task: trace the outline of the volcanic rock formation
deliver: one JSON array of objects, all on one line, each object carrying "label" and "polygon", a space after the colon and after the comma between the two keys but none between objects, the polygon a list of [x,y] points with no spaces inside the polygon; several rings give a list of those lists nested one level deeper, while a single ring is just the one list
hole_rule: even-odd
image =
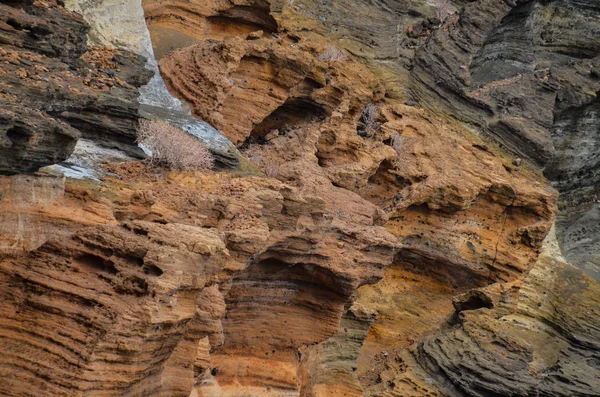
[{"label": "volcanic rock formation", "polygon": [[88,26],[81,16],[67,11],[55,2],[2,2],[0,16],[0,64],[2,112],[0,122],[3,140],[0,173],[7,174],[37,171],[38,168],[65,160],[70,156],[80,135],[101,145],[122,150],[133,156],[142,157],[142,152],[135,144],[135,129],[138,117],[137,88],[147,83],[151,75],[143,67],[146,59],[126,51],[86,47]]},{"label": "volcanic rock formation", "polygon": [[[143,4],[154,53],[150,53],[138,2],[68,1],[69,11],[55,1],[0,1],[0,132],[4,132],[2,174],[0,191],[0,395],[13,396],[598,396],[600,388],[600,288],[598,284],[597,181],[599,8],[592,0],[470,1],[455,0],[359,1],[284,0],[213,1],[145,0]],[[96,162],[95,179],[73,179],[34,170],[67,159],[79,137],[135,157],[134,130],[140,113],[192,125],[191,116],[145,105],[158,78],[178,98],[199,118],[217,128],[248,159],[228,172],[167,170],[142,161],[115,162],[119,155]],[[162,76],[150,77],[155,54]],[[237,157],[224,157],[223,165],[237,166]]]}]

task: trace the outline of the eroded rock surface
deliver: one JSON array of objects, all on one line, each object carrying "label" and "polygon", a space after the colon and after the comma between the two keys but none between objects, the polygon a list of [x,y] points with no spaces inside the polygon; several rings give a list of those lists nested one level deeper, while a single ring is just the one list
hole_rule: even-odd
[{"label": "eroded rock surface", "polygon": [[[255,385],[261,391],[272,389],[275,394],[294,392],[304,371],[297,350],[335,336],[351,298],[358,286],[377,280],[397,248],[397,241],[380,226],[374,226],[372,216],[351,209],[343,219],[336,216],[338,205],[361,203],[359,196],[339,200],[336,206],[291,186],[258,177],[237,178],[218,174],[159,174],[141,164],[132,163],[109,168],[119,177],[102,183],[71,181],[60,187],[60,178],[46,177],[58,192],[51,202],[31,202],[28,207],[16,208],[6,200],[5,210],[32,214],[25,229],[39,225],[54,231],[54,238],[44,243],[40,235],[21,234],[13,244],[27,248],[29,253],[3,250],[11,256],[2,260],[5,312],[2,377],[11,380],[3,384],[2,394],[10,395],[26,388],[39,395],[189,395],[193,388],[210,391],[213,374],[223,379],[221,390],[227,394],[227,377],[237,378],[239,370],[263,372],[266,360],[272,368],[287,367],[287,379],[272,384],[263,379]],[[304,321],[286,326],[282,321],[299,315]],[[24,324],[35,331],[18,338]],[[19,188],[11,184],[4,188],[7,197]],[[65,330],[57,334],[53,322],[64,324]],[[129,345],[130,338],[140,338],[135,347]],[[97,226],[90,225],[89,217],[94,215]],[[41,343],[47,346],[43,351],[35,352]],[[77,340],[77,345],[67,343],[68,338]],[[273,339],[273,329],[282,333]],[[362,219],[357,225],[350,219]]]},{"label": "eroded rock surface", "polygon": [[[543,343],[537,336],[543,315],[533,309],[522,321],[526,330],[515,341],[511,336],[519,320],[498,318],[515,312],[522,284],[534,266],[554,213],[556,196],[535,166],[553,159],[546,173],[563,193],[565,216],[558,219],[558,241],[572,240],[571,255],[594,272],[595,234],[581,230],[594,230],[593,160],[593,144],[586,152],[576,148],[594,135],[595,67],[596,47],[595,6],[588,3],[550,2],[438,2],[434,4],[322,3],[294,2],[269,4],[279,32],[264,19],[263,3],[230,20],[237,7],[226,3],[183,6],[176,2],[167,14],[158,2],[147,2],[150,29],[185,33],[194,37],[181,41],[170,34],[172,55],[165,50],[160,66],[171,91],[190,102],[195,112],[215,124],[262,165],[274,158],[280,164],[279,178],[295,184],[300,179],[286,169],[300,157],[295,148],[314,151],[321,171],[335,185],[358,194],[384,211],[385,226],[403,244],[380,284],[360,288],[357,306],[377,315],[361,348],[349,331],[330,340],[343,352],[317,348],[319,359],[305,358],[327,375],[332,367],[337,375],[300,389],[302,395],[491,395],[526,395],[542,388],[547,395],[593,395],[596,382],[585,366],[566,376],[560,374],[580,359],[576,342],[555,333],[563,326],[551,324]],[[396,6],[396,15],[406,13],[394,26],[396,34],[385,33],[393,25],[382,22],[382,34],[369,33],[376,25],[359,21],[356,15],[380,15],[383,22]],[[331,42],[365,65],[321,58]],[[367,131],[360,112],[372,101],[380,107],[376,129]],[[565,355],[565,363],[535,358],[552,339],[554,353]],[[448,339],[448,346],[435,349],[430,334]],[[560,287],[583,293],[576,282],[569,279]],[[478,338],[470,352],[467,336],[451,338],[463,332]],[[461,368],[468,356],[474,358],[470,373]],[[433,117],[450,114],[467,125]],[[499,143],[472,136],[474,130]],[[218,20],[230,21],[231,30],[214,22]],[[516,350],[504,354],[494,343]],[[594,300],[581,304],[588,310],[595,306]],[[195,31],[184,31],[186,24],[199,26]],[[241,384],[258,382],[256,374]],[[563,378],[586,378],[576,384]],[[573,224],[570,235],[559,231]],[[365,314],[362,325],[374,321]],[[418,103],[429,111],[412,109]],[[359,346],[358,364],[352,364]],[[386,53],[385,61],[373,55]],[[410,106],[399,105],[397,97]]]},{"label": "eroded rock surface", "polygon": [[580,107],[567,109],[560,113],[552,129],[552,135],[557,154],[546,169],[546,173],[562,193],[560,200],[561,213],[557,220],[557,234],[563,253],[570,263],[575,264],[596,280],[600,280],[598,229],[599,202],[598,181],[598,148],[599,126],[597,119],[600,108],[600,101],[596,99],[590,103]]},{"label": "eroded rock surface", "polygon": [[[135,222],[92,229],[84,229],[65,239],[46,243],[30,255],[3,261],[2,270],[3,300],[2,353],[4,357],[1,392],[7,396],[20,390],[28,393],[49,395],[152,394],[176,395],[181,382],[189,382],[184,389],[190,389],[194,369],[188,365],[177,366],[177,354],[196,355],[198,350],[195,344],[186,345],[186,337],[196,342],[212,331],[187,334],[187,325],[197,314],[196,304],[206,285],[214,283],[226,257],[226,247],[216,234],[197,227],[178,225],[165,226],[146,222]],[[11,364],[20,366],[20,371],[7,371]],[[59,323],[60,333],[55,331]]]},{"label": "eroded rock surface", "polygon": [[[492,308],[483,307],[461,312],[458,319],[459,325],[436,337],[427,339],[418,348],[417,359],[436,373],[440,372],[458,389],[475,396],[496,395],[525,395],[536,393],[559,396],[578,396],[597,395],[596,385],[600,372],[597,363],[599,353],[597,320],[599,296],[596,282],[579,270],[566,263],[556,252],[557,242],[549,239],[535,267],[523,282],[519,292],[507,290],[501,292]],[[516,298],[517,303],[510,301]]]},{"label": "eroded rock surface", "polygon": [[449,18],[442,27],[431,34],[417,52],[412,73],[412,94],[425,106],[436,111],[450,112],[459,119],[480,126],[510,150],[545,166],[545,174],[561,192],[562,212],[557,221],[558,239],[568,259],[598,280],[597,217],[597,161],[596,138],[598,129],[595,121],[600,83],[597,72],[600,50],[598,17],[600,10],[596,1],[537,1],[507,2],[479,1],[467,5],[462,12]]},{"label": "eroded rock surface", "polygon": [[[162,75],[171,94],[187,102],[194,114],[215,126],[250,160],[237,173],[177,172],[154,168],[142,162],[103,165],[101,179],[81,181],[38,175],[4,177],[0,182],[0,293],[3,297],[0,354],[1,393],[6,395],[323,396],[598,396],[599,326],[596,241],[596,177],[597,7],[592,1],[310,1],[146,1],[143,6]],[[120,14],[121,30],[102,30],[113,10],[134,7],[138,16],[140,3],[82,2],[81,12],[92,21],[92,35],[116,45],[116,38],[146,46],[147,36],[132,37],[143,25]],[[115,54],[108,49],[92,49],[80,57],[102,71]],[[142,59],[121,51],[134,63]]]},{"label": "eroded rock surface", "polygon": [[54,1],[44,2],[3,2],[0,6],[2,12],[0,62],[2,113],[2,174],[11,174],[34,171],[43,166],[57,163],[68,158],[80,136],[93,140],[104,146],[122,150],[133,156],[142,157],[142,152],[135,144],[135,129],[138,117],[137,88],[147,82],[150,76],[143,67],[146,60],[130,52],[88,47],[86,43],[89,26],[80,15],[68,11]]}]

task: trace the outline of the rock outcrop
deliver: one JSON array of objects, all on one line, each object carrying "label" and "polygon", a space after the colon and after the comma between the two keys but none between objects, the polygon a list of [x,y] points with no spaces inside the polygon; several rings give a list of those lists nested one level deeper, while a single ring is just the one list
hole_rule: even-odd
[{"label": "rock outcrop", "polygon": [[467,5],[461,13],[450,18],[427,38],[416,54],[412,76],[412,93],[423,105],[437,112],[450,112],[458,119],[476,125],[502,143],[505,147],[546,167],[545,174],[561,192],[561,206],[564,210],[557,220],[557,237],[568,259],[598,280],[598,243],[597,239],[598,193],[593,186],[597,185],[596,137],[598,129],[594,122],[600,89],[598,70],[600,49],[598,16],[600,11],[595,1],[532,1],[510,2],[479,1]]},{"label": "rock outcrop", "polygon": [[1,130],[3,134],[1,173],[8,174],[36,171],[40,167],[66,160],[72,152],[80,136],[93,140],[104,146],[122,150],[133,156],[142,157],[142,152],[135,144],[135,132],[138,116],[137,87],[147,83],[151,76],[144,68],[145,59],[125,51],[117,51],[99,48],[87,48],[86,37],[89,27],[80,15],[68,11],[55,2],[2,2],[0,63],[2,112]]},{"label": "rock outcrop", "polygon": [[600,100],[594,99],[593,101],[580,107],[569,108],[559,113],[551,131],[556,155],[546,168],[545,173],[554,183],[561,193],[560,202],[561,213],[557,220],[557,235],[562,251],[569,263],[573,263],[599,282],[600,278],[600,263],[598,219],[600,206],[598,159],[600,152],[598,148],[599,130],[597,119],[600,108]]},{"label": "rock outcrop", "polygon": [[[248,159],[234,172],[181,172],[156,168],[145,162],[96,161],[97,179],[75,180],[40,174],[0,177],[0,379],[0,394],[10,396],[394,396],[597,396],[600,389],[599,287],[597,283],[597,178],[598,6],[590,0],[532,1],[268,1],[144,1],[148,30],[141,20],[141,3],[67,1],[84,19],[52,2],[0,4],[23,21],[37,16],[45,22],[65,17],[69,43],[50,54],[54,38],[31,42],[33,22],[20,34],[7,16],[0,29],[7,73],[0,76],[0,96],[13,116],[6,130],[27,128],[47,138],[7,143],[23,150],[31,167],[15,168],[15,160],[6,160],[7,173],[20,173],[63,159],[80,133],[89,141],[131,154],[130,120],[151,114],[238,146],[222,158],[223,165],[237,165],[237,150]],[[63,97],[30,94],[34,84],[17,96],[19,69],[36,70],[36,66],[9,61],[26,53],[27,63],[42,62],[48,71],[65,70],[62,83],[81,92]],[[60,131],[73,136],[64,153],[53,149]],[[162,75],[140,72],[143,64],[156,71],[150,40]],[[219,135],[186,113],[185,107],[223,133]],[[115,95],[126,99],[126,110],[115,111]],[[102,47],[85,46],[85,33]],[[26,112],[49,116],[43,124]]]},{"label": "rock outcrop", "polygon": [[459,119],[477,125],[501,142],[512,151],[543,165],[552,157],[553,147],[550,131],[554,121],[554,115],[566,108],[580,106],[593,100],[599,87],[593,71],[600,49],[597,19],[599,11],[595,2],[554,1],[550,2],[534,1],[479,1],[466,5],[460,14],[449,17],[442,26],[428,37],[416,53],[412,74],[413,80],[412,90],[414,97],[429,108],[451,113]]},{"label": "rock outcrop", "polygon": [[[486,143],[459,126],[445,126],[443,120],[409,106],[377,104],[380,113],[376,128],[366,131],[361,125],[362,110],[384,95],[383,88],[367,69],[355,62],[318,61],[323,48],[303,42],[295,43],[281,39],[231,40],[216,45],[209,42],[178,51],[160,62],[168,87],[189,100],[200,116],[220,126],[224,134],[246,150],[251,159],[259,152],[263,157],[286,160],[280,164],[280,178],[297,184],[303,177],[293,164],[309,162],[334,185],[356,193],[379,207],[391,219],[388,225],[396,225],[398,234],[406,244],[410,241],[421,256],[431,257],[436,245],[422,245],[431,236],[435,239],[443,233],[435,219],[442,223],[457,223],[462,216],[472,217],[479,206],[486,219],[477,220],[483,230],[471,224],[462,231],[462,226],[451,226],[443,250],[452,248],[453,256],[469,258],[464,263],[465,271],[482,282],[507,281],[528,270],[538,253],[525,252],[539,246],[549,228],[556,198],[552,189],[544,185],[541,176],[528,168],[514,166],[509,156],[498,154]],[[440,257],[449,257],[451,252],[444,252]]]},{"label": "rock outcrop", "polygon": [[[187,333],[188,323],[194,323],[197,312],[196,301],[206,294],[222,269],[226,254],[225,245],[215,233],[196,227],[181,225],[161,225],[145,222],[134,222],[121,225],[82,230],[66,239],[47,243],[31,254],[17,259],[6,259],[2,264],[3,307],[2,344],[3,365],[1,393],[8,396],[20,390],[31,394],[63,396],[112,394],[117,395],[178,395],[177,390],[190,391],[194,368],[181,362],[179,355],[198,355],[197,342],[219,329]],[[9,371],[11,365],[20,371]],[[61,331],[55,332],[59,323]]]},{"label": "rock outcrop", "polygon": [[140,0],[128,2],[109,0],[96,1],[80,0],[70,0],[65,3],[70,10],[81,13],[90,25],[89,42],[97,46],[122,50],[140,55],[146,60],[142,74],[150,74],[152,78],[139,85],[136,93],[139,104],[137,117],[159,119],[184,130],[205,143],[215,158],[216,164],[223,168],[234,168],[240,165],[239,154],[228,140],[209,124],[190,116],[187,106],[168,92],[158,70],[150,39],[150,35],[144,19],[144,11]]},{"label": "rock outcrop", "polygon": [[[219,175],[170,174],[160,178],[150,177],[151,169],[135,164],[111,167],[116,176],[136,179],[134,184],[114,179],[102,184],[88,185],[73,181],[54,199],[52,215],[77,206],[83,219],[45,216],[46,227],[52,225],[57,234],[65,226],[72,232],[45,242],[20,241],[31,250],[28,254],[13,253],[2,261],[3,321],[2,368],[2,394],[9,395],[26,388],[36,395],[188,395],[193,387],[210,388],[210,379],[219,372],[219,379],[238,378],[240,371],[258,371],[260,389],[295,390],[303,370],[298,349],[321,342],[336,334],[349,301],[359,286],[377,280],[396,249],[396,239],[363,214],[348,214],[363,218],[362,227],[333,215],[336,211],[320,197],[303,195],[298,189],[259,177],[235,178]],[[266,365],[287,367],[287,376],[273,383],[261,377]],[[32,203],[29,212],[39,211],[51,203]],[[88,215],[95,214],[98,226],[89,226]],[[304,318],[303,322],[285,324],[287,318]],[[339,205],[353,201],[340,198]],[[140,340],[131,347],[132,338]]]},{"label": "rock outcrop", "polygon": [[489,309],[483,306],[459,312],[457,326],[432,338],[428,338],[417,348],[417,358],[433,372],[440,374],[448,379],[447,385],[453,385],[445,394],[460,390],[474,396],[501,395],[527,395],[538,393],[555,396],[584,396],[599,395],[596,387],[600,371],[597,364],[600,351],[597,317],[597,310],[600,298],[596,282],[577,269],[569,265],[558,254],[556,241],[548,240],[535,268],[527,277],[518,291],[505,290],[500,293],[489,291],[490,301],[495,301]]},{"label": "rock outcrop", "polygon": [[[410,354],[407,348],[425,335],[426,331],[451,326],[454,316],[453,297],[476,288],[498,287],[522,280],[534,264],[555,209],[556,194],[533,167],[519,163],[492,143],[482,140],[457,123],[452,124],[426,111],[384,100],[386,88],[363,66],[355,61],[326,59],[326,42],[298,37],[295,33],[270,38],[262,34],[225,39],[219,42],[198,39],[198,44],[174,52],[160,61],[160,67],[168,86],[175,94],[188,100],[196,113],[216,125],[252,159],[263,165],[277,160],[279,178],[297,186],[314,185],[304,176],[307,170],[316,178],[324,178],[337,187],[359,195],[379,208],[381,223],[403,243],[391,265],[410,280],[410,273],[426,273],[422,283],[437,283],[439,309],[420,301],[416,296],[406,299],[434,314],[422,320],[422,330],[411,332],[416,320],[403,318],[402,325],[393,324],[412,336],[389,330],[379,351],[374,351],[379,329],[387,327],[385,319],[376,319],[369,332],[364,332],[374,320],[373,313],[400,310],[386,299],[396,299],[396,290],[408,287],[390,280],[391,291],[379,284],[359,290],[358,300],[344,330],[317,347],[301,351],[309,375],[316,376],[299,388],[301,395],[380,395],[389,385],[382,383],[380,365],[393,356],[389,346],[405,349],[395,354],[399,361],[386,364],[398,371]],[[256,384],[301,383],[309,378],[297,379],[292,371],[281,371],[279,377],[267,370],[274,359],[266,347],[261,366],[253,360],[231,361],[237,354],[227,343],[234,340],[237,351],[270,344],[277,346],[283,324],[261,333],[260,342],[248,336],[252,333],[226,321],[224,328],[234,327],[217,357],[228,367],[227,373],[215,376],[223,391],[235,396],[251,389],[254,394],[268,394]],[[366,125],[364,109],[375,105],[378,113],[374,125]],[[251,278],[257,288],[261,279],[270,279],[274,271],[266,267]],[[426,375],[429,369],[413,358],[413,366]],[[281,313],[280,318],[286,319],[294,315]],[[425,316],[420,309],[406,309]],[[232,308],[242,303],[232,299]],[[413,282],[415,294],[420,285]],[[391,341],[391,334],[401,341]],[[360,348],[366,335],[366,346]],[[411,381],[419,382],[416,374]]]}]

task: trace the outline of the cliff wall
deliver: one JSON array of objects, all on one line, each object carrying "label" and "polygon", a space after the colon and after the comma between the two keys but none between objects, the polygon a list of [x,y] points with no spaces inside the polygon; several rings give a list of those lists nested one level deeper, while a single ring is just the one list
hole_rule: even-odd
[{"label": "cliff wall", "polygon": [[[597,177],[598,7],[593,1],[311,1],[147,0],[142,3],[82,2],[61,3],[0,1],[0,99],[5,104],[1,170],[0,189],[0,338],[0,394],[10,396],[575,396],[599,396],[600,360],[597,213]],[[182,126],[206,126],[211,135],[187,130],[210,144],[210,136],[224,143],[220,165],[228,171],[183,172],[156,167],[133,158],[142,155],[133,140],[139,115],[160,117]],[[93,170],[93,178],[76,179],[41,166],[59,163],[58,170],[83,164]],[[157,93],[178,106],[148,102]],[[158,81],[165,86],[145,94]]]}]

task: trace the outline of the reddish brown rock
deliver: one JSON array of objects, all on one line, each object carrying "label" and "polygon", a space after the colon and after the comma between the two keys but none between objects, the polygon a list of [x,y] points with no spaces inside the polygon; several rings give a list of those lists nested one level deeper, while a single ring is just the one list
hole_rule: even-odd
[{"label": "reddish brown rock", "polygon": [[[24,234],[16,243],[33,251],[8,258],[0,264],[5,285],[5,334],[3,375],[10,376],[12,382],[4,384],[3,394],[10,395],[27,383],[41,395],[103,394],[136,394],[188,395],[193,387],[203,390],[214,371],[225,391],[236,364],[246,363],[252,371],[262,371],[264,359],[287,366],[293,379],[300,377],[302,365],[297,358],[297,348],[320,342],[336,334],[346,306],[358,286],[378,279],[395,250],[396,240],[382,228],[366,223],[360,227],[342,219],[333,219],[333,209],[323,199],[304,195],[296,188],[258,177],[234,178],[221,174],[173,174],[152,178],[153,170],[134,164],[110,167],[120,177],[136,175],[134,184],[116,179],[99,184],[68,182],[65,192],[59,182],[54,200],[11,209],[20,214],[28,214],[52,204],[52,212],[32,218],[31,224],[44,224],[47,229],[60,231],[61,223],[69,227],[61,232],[73,234],[43,243],[41,235],[34,241]],[[95,212],[99,222],[113,225],[89,227],[72,212],[70,219],[55,217],[66,206],[82,208],[80,214]],[[26,324],[50,334],[31,333],[28,340],[17,338],[10,324]],[[254,387],[275,387],[281,391],[297,389],[295,384],[259,382]],[[54,341],[43,352],[35,353],[41,337]],[[56,334],[51,322],[65,324],[69,332]],[[286,318],[302,317],[306,320],[288,325],[278,323]],[[124,344],[136,335],[140,340],[135,347]],[[67,338],[79,341],[62,352]],[[19,190],[6,183],[8,198]],[[264,357],[266,349],[278,351],[275,357]],[[260,330],[280,330],[279,338]],[[24,366],[29,369],[16,375],[14,366]],[[268,312],[283,314],[267,322]],[[36,366],[46,362],[44,371]],[[102,306],[102,317],[95,313]]]},{"label": "reddish brown rock", "polygon": [[[214,232],[184,225],[161,225],[145,222],[133,222],[115,226],[83,229],[70,237],[49,242],[30,254],[2,261],[1,281],[3,294],[2,355],[2,393],[8,396],[22,389],[50,395],[97,394],[103,393],[122,394],[172,393],[184,379],[169,380],[168,372],[177,370],[176,365],[189,369],[188,379],[192,380],[191,367],[182,362],[170,364],[175,353],[187,337],[187,324],[196,314],[196,302],[204,287],[214,283],[226,257],[225,245]],[[185,354],[195,353],[197,347],[192,343]],[[195,248],[199,243],[209,248],[206,252]]]},{"label": "reddish brown rock", "polygon": [[[145,2],[146,11],[160,54],[162,71],[172,93],[188,101],[195,113],[221,128],[251,160],[238,174],[169,172],[138,163],[106,166],[113,176],[99,182],[65,182],[33,175],[31,180],[6,179],[0,185],[6,198],[0,205],[6,220],[1,239],[3,252],[13,256],[0,261],[0,291],[4,300],[2,372],[11,381],[1,391],[10,396],[26,386],[38,395],[396,396],[527,395],[538,391],[555,396],[597,394],[597,283],[567,265],[550,239],[542,246],[556,210],[556,193],[529,160],[518,160],[492,141],[481,139],[477,130],[448,118],[436,102],[449,97],[457,110],[468,108],[434,80],[440,77],[439,57],[456,49],[484,48],[478,29],[492,29],[506,11],[529,6],[481,1],[467,4],[459,19],[448,2],[322,2],[296,0],[289,2]],[[465,96],[488,106],[494,96],[514,93],[519,80],[493,82]],[[468,83],[471,64],[447,56],[445,81]],[[532,116],[518,112],[526,139],[540,132],[533,127],[548,114]],[[414,101],[401,105],[409,85],[431,110],[419,109]],[[577,88],[562,93],[570,100],[582,97]],[[26,334],[13,331],[25,323],[34,331]],[[107,60],[101,52],[93,57],[100,68]],[[456,37],[470,37],[469,46],[461,46]],[[181,284],[172,272],[184,268]],[[409,72],[415,50],[418,64]],[[549,88],[540,74],[541,91]],[[69,324],[67,333],[55,324]],[[24,231],[11,235],[13,225]]]},{"label": "reddish brown rock", "polygon": [[[201,44],[177,52],[160,63],[173,91],[187,96],[196,109],[214,109],[209,117],[232,121],[223,127],[224,133],[244,146],[250,159],[257,159],[261,167],[273,160],[278,163],[277,177],[306,191],[319,191],[327,203],[345,203],[336,217],[362,222],[339,194],[353,192],[373,204],[377,220],[403,243],[389,271],[391,280],[359,289],[359,304],[378,316],[369,331],[364,348],[361,341],[373,318],[346,312],[343,322],[354,332],[339,331],[314,347],[306,350],[300,346],[312,343],[287,323],[289,318],[310,318],[310,314],[280,310],[276,304],[280,295],[269,295],[270,314],[265,314],[265,328],[245,329],[246,309],[266,282],[274,286],[293,282],[275,270],[273,262],[247,268],[235,281],[226,301],[231,310],[224,324],[225,345],[214,355],[222,370],[215,378],[224,393],[267,393],[263,387],[292,389],[296,384],[305,395],[344,395],[379,394],[399,378],[418,395],[438,393],[439,387],[425,383],[428,373],[407,350],[428,334],[454,321],[453,297],[490,285],[508,291],[531,270],[555,209],[556,193],[531,166],[513,167],[512,157],[462,127],[412,107],[383,102],[377,79],[356,62],[319,62],[319,43],[299,43],[293,51],[274,40],[272,53],[277,55],[279,68],[266,69],[259,65],[241,69],[234,59],[231,73],[224,54],[266,48],[267,39],[249,41],[232,39],[217,45]],[[299,55],[312,62],[311,76],[318,76],[323,69],[322,86],[308,91],[276,84],[278,76],[288,76]],[[372,129],[364,129],[363,109],[374,100],[379,111]],[[322,118],[298,117],[306,103],[325,109]],[[263,107],[255,104],[272,104],[271,90],[281,90],[286,98],[278,108],[274,105]],[[216,88],[217,96],[212,96],[215,82],[225,81],[236,72],[236,77],[230,85]],[[318,301],[335,302],[343,289],[336,286],[331,295]],[[294,369],[294,361],[301,360],[306,370],[301,378]],[[196,82],[192,91],[186,81],[197,72],[212,78],[190,78]],[[409,290],[406,302],[397,302],[397,295]],[[297,91],[305,95],[302,105],[294,100]],[[252,123],[247,122],[243,109],[251,109]],[[297,357],[284,348],[285,344],[299,350]],[[322,340],[328,332],[314,328]],[[325,277],[313,271],[311,280]],[[407,309],[401,311],[390,299]],[[280,323],[272,323],[273,312]],[[348,249],[342,240],[340,251]],[[308,296],[320,296],[316,289]],[[246,78],[254,84],[243,85]]]}]

